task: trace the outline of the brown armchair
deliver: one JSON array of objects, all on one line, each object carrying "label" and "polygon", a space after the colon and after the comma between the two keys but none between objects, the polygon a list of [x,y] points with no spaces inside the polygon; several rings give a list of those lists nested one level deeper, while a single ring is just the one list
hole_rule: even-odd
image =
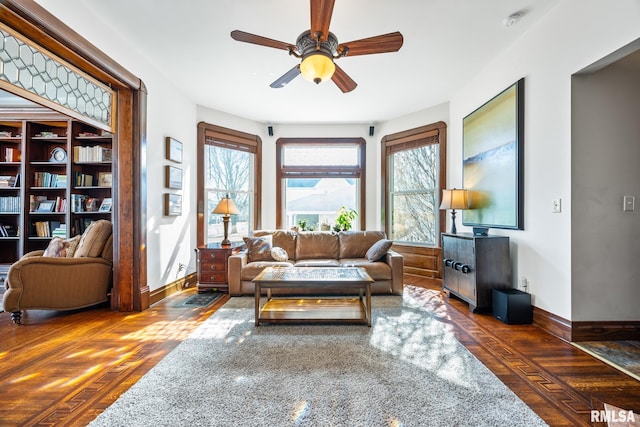
[{"label": "brown armchair", "polygon": [[3,303],[4,310],[11,313],[12,320],[17,324],[21,323],[21,311],[29,309],[60,310],[71,310],[87,307],[108,301],[112,283],[112,265],[113,253],[112,224],[105,220],[99,220],[92,223],[84,232],[72,257],[56,257],[42,256],[46,252],[41,250],[27,253],[10,267],[5,284]]}]

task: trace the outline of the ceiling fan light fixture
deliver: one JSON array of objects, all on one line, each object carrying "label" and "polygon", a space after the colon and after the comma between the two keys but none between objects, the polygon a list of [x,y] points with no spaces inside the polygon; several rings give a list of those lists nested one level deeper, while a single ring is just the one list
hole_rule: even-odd
[{"label": "ceiling fan light fixture", "polygon": [[335,71],[335,64],[332,58],[328,56],[321,51],[317,51],[306,56],[302,61],[300,65],[300,71],[305,79],[318,84],[331,78]]}]

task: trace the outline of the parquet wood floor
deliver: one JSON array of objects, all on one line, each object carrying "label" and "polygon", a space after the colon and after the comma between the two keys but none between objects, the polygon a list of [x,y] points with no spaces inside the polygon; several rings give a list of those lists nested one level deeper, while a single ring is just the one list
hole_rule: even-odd
[{"label": "parquet wood floor", "polygon": [[[0,314],[0,426],[85,426],[185,338],[204,320],[227,301],[228,297],[224,296],[208,307],[177,307],[178,303],[195,291],[191,289],[170,297],[142,313],[112,313],[107,307],[63,313],[33,310],[25,313],[22,326],[12,325],[8,312]],[[463,344],[551,426],[589,425],[589,410],[605,402],[640,413],[640,383],[587,354],[531,325],[505,325],[489,315],[470,313],[466,304],[452,298],[447,300],[429,280],[406,276],[407,291],[416,294],[456,336]],[[428,288],[422,292],[418,287]]]}]

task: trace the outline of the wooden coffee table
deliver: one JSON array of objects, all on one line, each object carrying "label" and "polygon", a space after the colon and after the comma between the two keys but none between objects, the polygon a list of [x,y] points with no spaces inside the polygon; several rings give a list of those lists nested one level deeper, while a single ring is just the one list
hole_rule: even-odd
[{"label": "wooden coffee table", "polygon": [[[371,285],[374,281],[363,268],[355,267],[268,267],[253,279],[255,286],[255,325],[259,326],[261,322],[275,323],[296,322],[330,322],[365,323],[371,327]],[[295,297],[291,295],[285,295],[274,298],[271,291],[275,288],[287,289],[302,288],[315,290],[318,294],[322,294],[324,290],[340,290],[344,291],[341,296],[303,297]],[[262,289],[266,289],[266,302],[262,305]],[[357,297],[346,297],[357,293]]]}]

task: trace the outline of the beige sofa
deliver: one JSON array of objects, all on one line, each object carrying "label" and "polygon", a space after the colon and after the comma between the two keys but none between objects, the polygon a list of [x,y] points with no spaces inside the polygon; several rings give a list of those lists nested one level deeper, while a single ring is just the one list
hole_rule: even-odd
[{"label": "beige sofa", "polygon": [[[379,260],[369,260],[366,253],[377,243],[375,250],[384,243],[391,244],[386,239],[385,233],[380,231],[345,231],[337,233],[330,231],[297,232],[285,230],[253,231],[253,234],[244,240],[247,244],[247,250],[230,256],[228,261],[229,289],[230,296],[254,295],[254,285],[252,281],[263,269],[270,266],[309,267],[315,266],[326,267],[352,266],[363,267],[374,280],[371,290],[373,294],[394,294],[401,295],[403,291],[403,259],[401,255],[389,249],[382,252]],[[304,294],[312,292],[307,289],[286,290],[287,293]],[[277,260],[272,257],[285,252],[287,260]],[[272,248],[280,248],[284,251]]]}]

